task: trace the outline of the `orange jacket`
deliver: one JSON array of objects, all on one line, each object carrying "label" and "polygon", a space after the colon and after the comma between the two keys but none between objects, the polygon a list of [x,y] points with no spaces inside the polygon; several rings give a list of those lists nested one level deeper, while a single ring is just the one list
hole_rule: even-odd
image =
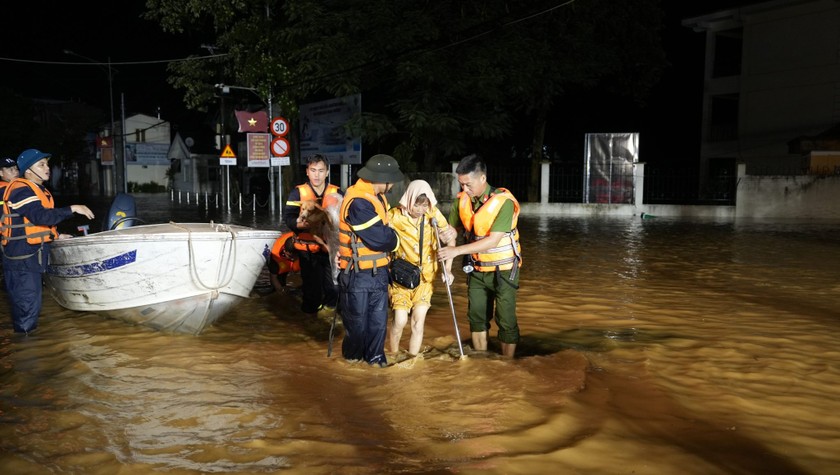
[{"label": "orange jacket", "polygon": [[271,258],[278,267],[277,275],[293,272],[300,272],[300,262],[293,256],[288,254],[285,249],[286,242],[295,235],[290,231],[281,235],[275,242],[271,250]]},{"label": "orange jacket", "polygon": [[[335,193],[339,193],[340,189],[335,184],[327,184],[321,197],[316,196],[311,187],[306,183],[297,186],[300,196],[300,201],[295,203],[290,202],[287,204],[295,204],[301,207],[301,211],[303,210],[302,203],[310,201],[321,207],[323,198]],[[317,242],[312,234],[302,230],[297,236],[293,244],[296,250],[303,252],[307,252],[314,253],[322,251],[322,246]]]},{"label": "orange jacket", "polygon": [[353,270],[360,270],[387,268],[390,261],[390,256],[388,252],[376,251],[367,248],[363,241],[357,236],[346,220],[350,205],[354,199],[366,200],[372,204],[379,218],[384,225],[388,225],[388,215],[385,207],[375,194],[372,184],[359,179],[355,185],[348,188],[340,209],[339,236],[339,252],[340,260],[339,267],[345,271],[350,265]]},{"label": "orange jacket", "polygon": [[506,233],[496,247],[480,253],[472,254],[475,270],[482,272],[491,272],[497,269],[502,270],[512,269],[515,262],[517,267],[521,267],[522,263],[518,229],[517,228],[520,205],[513,195],[506,188],[497,188],[495,193],[491,194],[487,201],[474,211],[470,197],[464,192],[459,193],[459,216],[471,240],[476,241],[487,237],[505,201],[510,200],[514,206],[514,212],[512,222],[512,230]]},{"label": "orange jacket", "polygon": [[[24,215],[22,219],[22,224],[13,224],[13,218],[18,216],[14,211],[19,207],[27,203],[30,199],[24,200],[27,202],[13,203],[8,201],[13,190],[24,187],[29,187],[40,201],[42,206],[47,209],[55,208],[52,197],[49,191],[41,188],[28,180],[17,178],[7,185],[3,197],[3,208],[2,225],[0,225],[0,233],[3,246],[7,245],[11,240],[25,239],[29,245],[39,245],[45,242],[50,242],[57,238],[59,234],[55,226],[44,226],[32,224]],[[24,228],[25,235],[12,236],[15,228]]]}]

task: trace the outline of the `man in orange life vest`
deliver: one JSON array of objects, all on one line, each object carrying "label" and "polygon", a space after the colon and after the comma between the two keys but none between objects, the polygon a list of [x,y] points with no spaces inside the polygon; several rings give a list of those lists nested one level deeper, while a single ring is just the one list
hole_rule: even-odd
[{"label": "man in orange life vest", "polygon": [[3,198],[3,217],[0,225],[4,275],[11,305],[14,332],[29,333],[37,327],[42,301],[42,276],[48,264],[49,244],[52,240],[72,237],[58,233],[56,225],[78,213],[92,220],[95,216],[87,206],[77,204],[61,208],[54,208],[53,195],[43,186],[50,178],[49,155],[33,148],[21,153],[16,162],[22,176],[12,181],[6,188]]},{"label": "man in orange life vest", "polygon": [[290,231],[281,235],[275,242],[267,259],[267,264],[271,283],[273,288],[278,291],[282,291],[286,289],[287,285],[287,277],[290,272],[300,272],[300,267],[298,258],[296,253],[289,252],[285,245],[289,240],[294,238],[294,233]]},{"label": "man in orange life vest", "polygon": [[347,189],[339,214],[339,266],[340,311],[345,332],[342,348],[343,357],[348,360],[363,360],[374,366],[387,366],[387,361],[384,352],[384,346],[389,305],[388,287],[390,282],[388,268],[391,253],[397,249],[399,241],[396,231],[388,226],[388,203],[384,194],[396,183],[403,181],[403,175],[395,159],[389,155],[379,154],[370,158],[358,172],[359,180]]},{"label": "man in orange life vest", "polygon": [[496,321],[503,356],[513,358],[520,336],[516,313],[516,296],[519,285],[519,271],[522,263],[517,224],[520,208],[519,203],[509,191],[503,188],[495,188],[486,183],[486,165],[479,156],[474,154],[463,158],[456,168],[456,174],[462,189],[450,211],[449,222],[453,227],[464,229],[466,242],[460,246],[440,248],[437,259],[444,261],[460,255],[469,255],[464,270],[468,272],[468,311],[473,349],[486,352],[491,319]]},{"label": "man in orange life vest", "polygon": [[[0,160],[0,213],[2,213],[2,207],[4,202],[2,197],[9,183],[19,176],[19,173],[16,161],[11,158],[5,157]],[[5,280],[0,277],[0,286],[5,287]]]},{"label": "man in orange life vest", "polygon": [[284,224],[295,234],[295,239],[290,241],[299,257],[302,297],[301,311],[305,313],[315,315],[320,309],[325,308],[334,311],[338,301],[338,293],[334,280],[328,251],[308,230],[308,224],[301,216],[301,210],[308,202],[322,205],[324,197],[340,191],[338,187],[326,181],[329,174],[329,163],[325,156],[316,154],[307,159],[306,175],[309,181],[295,187],[289,194],[283,213]]}]

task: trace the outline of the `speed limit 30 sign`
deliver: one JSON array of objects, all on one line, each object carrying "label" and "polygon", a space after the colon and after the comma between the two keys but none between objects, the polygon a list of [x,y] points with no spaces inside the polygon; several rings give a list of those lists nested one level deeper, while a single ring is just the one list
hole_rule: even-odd
[{"label": "speed limit 30 sign", "polygon": [[275,136],[280,137],[284,136],[288,133],[289,127],[288,121],[282,117],[277,117],[272,120],[271,125],[271,131]]}]

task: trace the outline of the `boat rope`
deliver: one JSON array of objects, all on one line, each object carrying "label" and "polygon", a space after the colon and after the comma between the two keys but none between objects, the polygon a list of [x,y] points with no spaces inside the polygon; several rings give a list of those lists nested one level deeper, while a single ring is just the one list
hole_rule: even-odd
[{"label": "boat rope", "polygon": [[232,248],[230,254],[229,252],[224,273],[222,270],[222,256],[224,253],[225,243],[223,243],[220,249],[220,254],[217,260],[219,264],[217,275],[217,281],[227,274],[226,280],[222,283],[216,286],[207,285],[201,278],[195,261],[196,255],[192,239],[192,234],[191,230],[174,222],[170,221],[172,225],[187,232],[188,236],[188,242],[190,270],[198,284],[209,290],[217,291],[222,288],[227,286],[232,281],[234,274],[236,258],[236,233],[227,226],[222,224],[209,223],[214,227],[216,232],[223,231],[228,232],[231,236],[230,244]]}]

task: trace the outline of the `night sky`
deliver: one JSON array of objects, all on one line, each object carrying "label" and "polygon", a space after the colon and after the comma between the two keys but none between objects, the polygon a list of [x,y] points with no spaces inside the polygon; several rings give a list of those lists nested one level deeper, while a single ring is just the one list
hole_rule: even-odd
[{"label": "night sky", "polygon": [[[0,35],[0,85],[27,96],[52,99],[77,99],[108,110],[108,82],[107,67],[94,65],[81,58],[63,53],[65,49],[102,62],[123,63],[136,61],[145,62],[182,58],[192,54],[207,54],[200,47],[202,39],[177,37],[162,32],[158,25],[139,18],[146,2],[134,1],[49,2],[48,8],[41,2],[17,2],[3,7],[7,11]],[[663,0],[667,15],[664,44],[670,66],[646,107],[641,108],[614,98],[586,98],[574,105],[585,112],[575,114],[574,131],[565,123],[557,121],[547,135],[570,136],[573,141],[583,132],[618,132],[641,131],[642,154],[659,157],[670,155],[672,159],[690,159],[698,154],[704,36],[680,25],[681,19],[743,4],[756,3],[734,0]],[[125,92],[126,114],[141,113],[155,116],[159,107],[162,118],[174,123],[195,120],[195,115],[187,113],[180,102],[180,94],[165,82],[165,63],[138,65],[116,64],[112,68],[116,110],[119,115],[120,93]],[[59,64],[74,62],[80,65]]]}]

